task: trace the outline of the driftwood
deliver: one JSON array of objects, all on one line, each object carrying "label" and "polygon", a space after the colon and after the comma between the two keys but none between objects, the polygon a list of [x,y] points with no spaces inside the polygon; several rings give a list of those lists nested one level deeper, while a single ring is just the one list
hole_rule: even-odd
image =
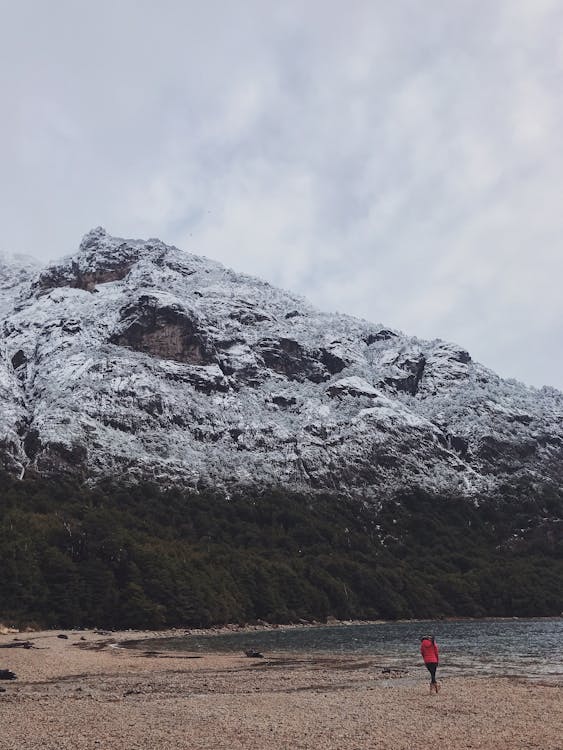
[{"label": "driftwood", "polygon": [[261,652],[254,650],[245,650],[245,655],[250,658],[264,658],[264,656]]},{"label": "driftwood", "polygon": [[0,670],[0,680],[12,680],[16,679],[16,674],[10,670]]},{"label": "driftwood", "polygon": [[29,649],[34,647],[34,644],[30,641],[16,641],[11,643],[5,644],[0,644],[0,648],[22,648]]}]

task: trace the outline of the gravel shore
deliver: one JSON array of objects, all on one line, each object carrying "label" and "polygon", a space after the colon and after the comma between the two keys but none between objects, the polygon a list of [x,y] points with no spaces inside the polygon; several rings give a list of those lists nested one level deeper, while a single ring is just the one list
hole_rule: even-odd
[{"label": "gravel shore", "polygon": [[502,678],[446,678],[438,696],[429,694],[425,669],[401,675],[382,674],[380,658],[267,654],[263,660],[230,654],[198,654],[159,652],[118,648],[115,644],[133,638],[154,637],[154,633],[111,633],[59,631],[0,635],[0,646],[29,638],[33,648],[0,648],[0,669],[14,670],[18,680],[0,681],[0,750],[240,750],[369,750],[413,750],[417,748],[489,750],[562,750],[563,705],[561,684]]}]

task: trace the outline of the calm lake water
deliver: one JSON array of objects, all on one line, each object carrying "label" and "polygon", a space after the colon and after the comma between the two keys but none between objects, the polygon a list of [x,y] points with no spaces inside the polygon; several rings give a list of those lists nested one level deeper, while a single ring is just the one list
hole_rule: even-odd
[{"label": "calm lake water", "polygon": [[358,624],[271,630],[242,633],[182,637],[143,641],[142,647],[149,649],[207,652],[212,651],[242,652],[248,649],[256,649],[266,655],[283,652],[377,657],[377,664],[383,667],[410,669],[420,668],[419,643],[422,635],[434,634],[440,650],[440,675],[470,675],[481,674],[559,678],[563,677],[563,618],[548,619],[408,622],[373,624]]}]

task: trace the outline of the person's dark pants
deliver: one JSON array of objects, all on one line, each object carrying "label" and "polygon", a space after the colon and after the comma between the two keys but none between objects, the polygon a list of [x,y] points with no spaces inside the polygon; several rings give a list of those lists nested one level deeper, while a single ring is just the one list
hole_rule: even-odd
[{"label": "person's dark pants", "polygon": [[431,677],[431,683],[434,684],[436,683],[436,672],[438,664],[436,663],[425,663],[426,666],[430,673]]}]

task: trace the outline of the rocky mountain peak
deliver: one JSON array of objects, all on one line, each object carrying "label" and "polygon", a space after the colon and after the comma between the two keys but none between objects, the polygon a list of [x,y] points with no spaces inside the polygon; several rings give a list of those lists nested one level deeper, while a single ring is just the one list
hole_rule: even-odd
[{"label": "rocky mountain peak", "polygon": [[0,268],[1,329],[0,370],[0,460],[11,472],[74,472],[93,480],[106,476],[228,487],[232,485],[277,486],[314,491],[329,490],[375,499],[405,486],[469,495],[493,494],[500,485],[536,482],[560,486],[563,443],[561,393],[548,389],[537,391],[501,378],[477,363],[462,347],[438,340],[421,341],[384,326],[342,315],[320,313],[299,297],[195,255],[190,255],[156,240],[123,240],[98,227],[85,235],[76,254],[42,270],[15,275]]}]

